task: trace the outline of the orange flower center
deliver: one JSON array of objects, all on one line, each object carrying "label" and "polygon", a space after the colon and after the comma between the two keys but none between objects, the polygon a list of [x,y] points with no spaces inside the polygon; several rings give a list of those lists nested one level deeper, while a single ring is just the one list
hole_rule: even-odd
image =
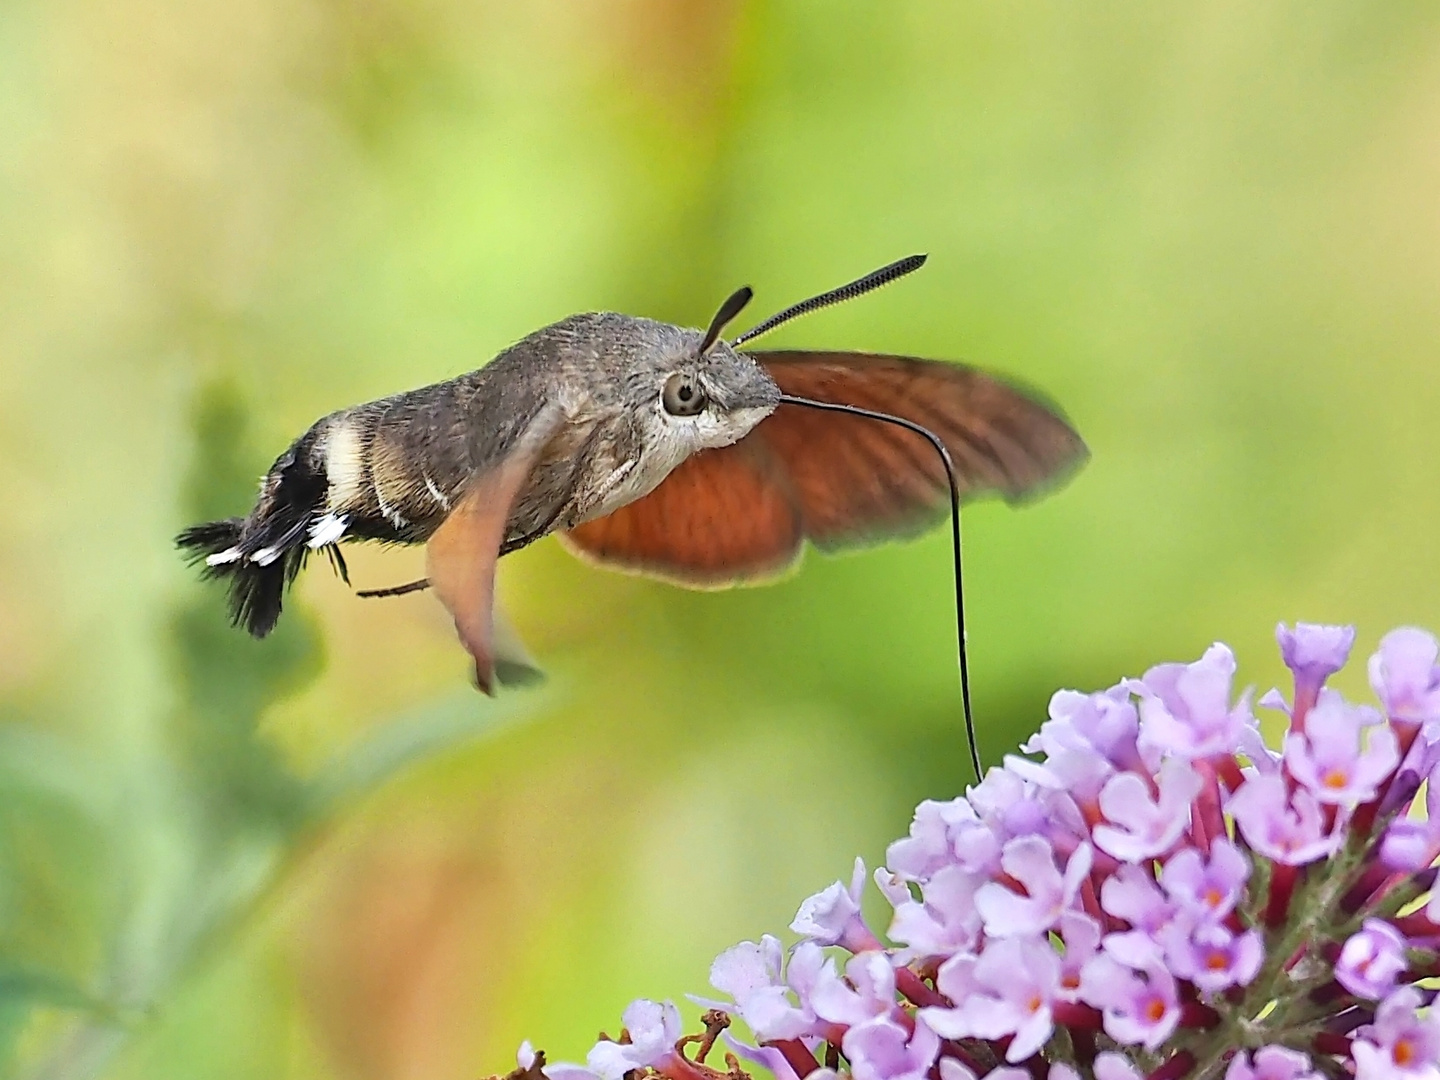
[{"label": "orange flower center", "polygon": [[1410,1040],[1402,1038],[1395,1043],[1392,1052],[1393,1061],[1399,1066],[1404,1067],[1412,1063],[1416,1056],[1415,1050]]}]

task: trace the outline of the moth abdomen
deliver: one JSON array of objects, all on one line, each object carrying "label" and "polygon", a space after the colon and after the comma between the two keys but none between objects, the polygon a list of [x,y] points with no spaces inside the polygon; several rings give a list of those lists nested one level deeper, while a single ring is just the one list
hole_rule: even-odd
[{"label": "moth abdomen", "polygon": [[463,484],[466,464],[464,440],[452,437],[460,422],[452,384],[443,384],[346,409],[320,419],[279,456],[261,481],[257,502],[247,516],[194,526],[179,535],[177,543],[205,566],[206,576],[228,581],[231,619],[257,638],[268,634],[280,616],[284,592],[315,549],[336,553],[339,541],[350,539],[405,543],[424,542],[446,517],[455,491]]}]

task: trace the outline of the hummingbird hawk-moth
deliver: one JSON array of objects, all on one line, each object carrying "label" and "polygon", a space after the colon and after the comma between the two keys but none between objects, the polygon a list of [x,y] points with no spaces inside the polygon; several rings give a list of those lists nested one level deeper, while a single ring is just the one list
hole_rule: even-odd
[{"label": "hummingbird hawk-moth", "polygon": [[[943,517],[950,484],[957,499],[993,494],[1015,502],[1068,475],[1088,454],[1081,439],[1055,407],[995,376],[960,364],[901,356],[829,351],[740,350],[743,345],[791,318],[862,293],[918,268],[925,258],[916,255],[794,306],[727,343],[719,335],[752,296],[748,287],[728,298],[706,331],[609,312],[574,315],[532,333],[477,370],[434,385],[335,412],[319,420],[275,460],[248,515],[194,526],[177,540],[214,577],[228,581],[231,619],[257,637],[268,635],[281,613],[283,595],[312,552],[325,551],[344,574],[341,542],[425,543],[427,580],[451,615],[482,689],[490,693],[495,676],[493,597],[496,560],[553,532],[570,551],[598,564],[704,589],[753,582],[778,575],[797,560],[805,540],[826,551],[916,532]],[[947,452],[954,473],[926,445],[921,430]]]}]

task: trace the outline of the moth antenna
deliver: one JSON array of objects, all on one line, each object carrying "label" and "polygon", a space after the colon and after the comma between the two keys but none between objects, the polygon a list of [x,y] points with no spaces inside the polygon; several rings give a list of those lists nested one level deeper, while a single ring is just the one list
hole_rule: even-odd
[{"label": "moth antenna", "polygon": [[753,291],[748,285],[734,292],[720,307],[710,323],[698,352],[699,356],[704,357],[718,340],[724,327],[738,315],[753,297]]},{"label": "moth antenna", "polygon": [[732,348],[737,348],[777,328],[787,322],[816,310],[862,296],[918,269],[926,262],[927,254],[916,254],[899,260],[872,272],[859,279],[793,305],[738,336],[731,343]]},{"label": "moth antenna", "polygon": [[[967,648],[964,621],[963,579],[961,553],[960,506],[959,484],[951,455],[942,440],[930,429],[904,418],[855,406],[821,401],[782,393],[780,404],[790,404],[843,413],[893,424],[918,434],[928,441],[942,460],[948,480],[951,508],[953,571],[955,594],[959,676],[966,735],[977,783],[984,778],[971,704]],[[889,280],[918,266],[925,258],[917,255],[914,266],[894,272]],[[869,276],[875,277],[902,265],[897,263]],[[879,286],[871,283],[864,291]],[[868,278],[853,284],[858,287]]]}]

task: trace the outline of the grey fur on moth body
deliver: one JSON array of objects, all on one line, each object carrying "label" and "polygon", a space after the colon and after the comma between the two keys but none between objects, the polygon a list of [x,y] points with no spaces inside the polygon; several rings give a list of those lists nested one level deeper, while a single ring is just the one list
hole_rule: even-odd
[{"label": "grey fur on moth body", "polygon": [[[513,551],[552,532],[597,517],[656,488],[676,465],[695,451],[737,442],[778,405],[780,389],[759,364],[718,341],[703,358],[695,355],[704,333],[653,320],[612,313],[587,313],[570,317],[530,334],[478,370],[433,385],[339,411],[318,421],[295,445],[310,444],[310,468],[329,478],[325,512],[348,515],[347,537],[421,543],[437,529],[472,476],[496,466],[550,410],[555,430],[511,510],[502,552]],[[660,403],[663,383],[674,372],[693,374],[717,409],[694,417],[667,416]],[[360,466],[357,476],[336,478],[331,471],[353,438]],[[263,505],[251,516],[264,518]]]},{"label": "grey fur on moth body", "polygon": [[[525,438],[543,429],[544,447],[511,508],[499,554],[512,552],[550,533],[599,516],[654,489],[692,452],[735,443],[777,407],[781,390],[757,361],[719,340],[701,357],[702,332],[644,318],[605,312],[574,315],[530,334],[477,370],[443,382],[334,412],[319,420],[284,452],[262,480],[256,505],[247,516],[193,527],[180,535],[179,544],[204,557],[208,576],[231,578],[231,615],[257,637],[266,635],[278,619],[284,588],[316,548],[335,553],[342,538],[419,544],[435,533],[472,478],[500,465]],[[660,405],[664,381],[676,372],[692,374],[715,407],[695,416],[670,416]]]}]

